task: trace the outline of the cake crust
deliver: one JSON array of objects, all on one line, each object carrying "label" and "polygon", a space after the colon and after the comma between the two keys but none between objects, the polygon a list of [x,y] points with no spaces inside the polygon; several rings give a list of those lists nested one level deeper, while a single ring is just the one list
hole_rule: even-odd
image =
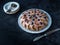
[{"label": "cake crust", "polygon": [[23,27],[29,30],[37,31],[41,30],[47,26],[48,24],[48,18],[46,14],[43,12],[39,10],[41,9],[31,9],[27,10],[22,13],[21,20],[20,20]]}]

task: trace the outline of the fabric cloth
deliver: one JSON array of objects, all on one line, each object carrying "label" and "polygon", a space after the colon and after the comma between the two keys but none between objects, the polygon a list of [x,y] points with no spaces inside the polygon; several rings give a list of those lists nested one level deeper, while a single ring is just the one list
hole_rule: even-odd
[{"label": "fabric cloth", "polygon": [[[42,9],[49,13],[52,18],[52,23],[51,27],[46,31],[49,31],[53,29],[58,28],[60,27],[60,0],[0,0],[0,45],[60,45],[60,31],[57,32],[53,34],[39,40],[40,41],[34,42],[32,41],[34,37],[35,38],[37,36],[42,35],[40,34],[31,34],[27,33],[21,29],[18,25],[18,21],[17,23],[19,15],[24,11],[31,8],[37,8]],[[12,2],[10,1],[15,1],[19,3],[20,5],[20,7],[19,12],[15,13],[16,14],[10,15],[6,14],[3,10],[3,5],[8,2]],[[45,32],[44,31],[44,33],[45,33]],[[43,34],[43,33],[42,32],[42,34]]]}]

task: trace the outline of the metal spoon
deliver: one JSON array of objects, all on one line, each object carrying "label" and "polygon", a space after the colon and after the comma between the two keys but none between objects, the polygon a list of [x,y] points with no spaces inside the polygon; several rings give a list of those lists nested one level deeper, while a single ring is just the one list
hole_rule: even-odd
[{"label": "metal spoon", "polygon": [[58,29],[55,29],[44,34],[40,36],[34,38],[33,41],[34,42],[40,39],[53,33],[60,30],[60,28],[56,28]]}]

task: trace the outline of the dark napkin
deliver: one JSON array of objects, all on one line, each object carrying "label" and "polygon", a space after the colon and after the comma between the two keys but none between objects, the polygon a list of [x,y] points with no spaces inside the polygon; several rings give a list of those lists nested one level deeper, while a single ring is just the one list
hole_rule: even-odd
[{"label": "dark napkin", "polygon": [[[48,12],[52,18],[52,25],[51,26],[46,32],[49,31],[53,29],[58,28],[60,27],[60,0],[0,0],[0,45],[60,45],[60,31],[57,32],[51,35],[41,39],[42,40],[40,40],[36,42],[31,41],[34,39],[32,38],[36,38],[34,37],[41,35],[41,34],[31,34],[27,33],[21,29],[18,25],[18,22],[17,21],[20,14],[24,11],[31,8],[37,8],[42,9]],[[12,15],[6,14],[3,10],[3,5],[8,2],[10,2],[11,1],[15,1],[19,3],[21,7],[20,8],[18,13],[17,11],[17,13]],[[41,33],[44,34],[45,33],[44,31],[44,33]]]}]

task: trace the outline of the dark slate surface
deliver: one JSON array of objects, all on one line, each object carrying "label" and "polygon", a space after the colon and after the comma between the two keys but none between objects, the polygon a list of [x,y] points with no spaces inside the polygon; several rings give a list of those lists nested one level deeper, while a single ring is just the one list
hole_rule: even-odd
[{"label": "dark slate surface", "polygon": [[[32,40],[35,37],[39,35],[41,35],[41,34],[37,34],[35,35],[35,34],[30,34],[23,31],[22,31],[22,29],[19,28],[18,23],[17,23],[18,17],[21,13],[22,12],[30,8],[39,8],[39,9],[42,9],[48,12],[51,15],[52,18],[52,25],[48,31],[50,31],[51,29],[59,28],[60,27],[60,0],[0,0],[0,45],[60,45],[60,31],[57,32],[47,37],[43,38],[40,40],[36,42],[32,42]],[[3,5],[6,3],[10,1],[15,1],[18,2],[21,5],[21,8],[20,9],[19,12],[17,12],[16,14],[13,14],[13,15],[8,15],[8,14],[4,13],[4,11],[3,11]],[[43,34],[43,33],[42,34]]]}]

